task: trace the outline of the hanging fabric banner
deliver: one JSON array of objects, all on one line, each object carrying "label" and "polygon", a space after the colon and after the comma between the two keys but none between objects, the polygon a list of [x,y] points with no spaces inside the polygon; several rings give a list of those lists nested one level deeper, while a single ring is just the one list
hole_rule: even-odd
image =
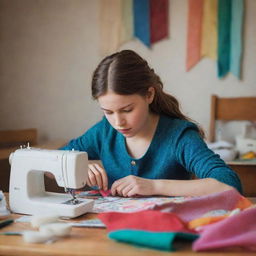
[{"label": "hanging fabric banner", "polygon": [[217,0],[204,0],[202,24],[202,32],[201,51],[201,55],[212,59],[215,60],[217,59]]},{"label": "hanging fabric banner", "polygon": [[240,68],[241,63],[242,47],[242,41],[243,25],[244,5],[244,1],[242,0],[232,0],[231,23],[231,42],[230,63],[230,71],[238,78],[240,78],[240,74],[241,66]]},{"label": "hanging fabric banner", "polygon": [[218,3],[218,77],[221,78],[225,76],[229,71],[230,67],[230,41],[231,35],[230,37],[231,23],[231,1],[233,0],[219,0]]},{"label": "hanging fabric banner", "polygon": [[140,40],[147,46],[149,47],[151,46],[150,39],[150,0],[134,0],[133,2],[134,22],[134,35]]},{"label": "hanging fabric banner", "polygon": [[101,0],[100,3],[100,9],[101,41],[101,53],[102,55],[106,55],[114,52],[117,50],[121,43],[121,25],[122,21],[121,4],[122,0]]},{"label": "hanging fabric banner", "polygon": [[133,0],[125,0],[121,2],[122,21],[121,26],[121,43],[124,43],[132,39],[133,37]]},{"label": "hanging fabric banner", "polygon": [[202,26],[203,4],[203,0],[189,0],[188,26],[187,45],[187,53],[186,66],[186,70],[189,71],[201,58],[201,42]]},{"label": "hanging fabric banner", "polygon": [[150,0],[150,40],[151,44],[152,44],[163,39],[168,37],[168,33],[169,27],[168,28],[169,12],[169,4],[168,0]]}]

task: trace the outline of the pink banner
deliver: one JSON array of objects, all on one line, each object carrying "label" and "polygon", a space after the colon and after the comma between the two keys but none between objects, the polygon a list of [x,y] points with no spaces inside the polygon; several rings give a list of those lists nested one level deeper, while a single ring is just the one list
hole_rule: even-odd
[{"label": "pink banner", "polygon": [[203,5],[203,0],[189,0],[189,4],[188,23],[187,46],[187,48],[186,70],[189,71],[201,58],[201,45],[202,27]]}]

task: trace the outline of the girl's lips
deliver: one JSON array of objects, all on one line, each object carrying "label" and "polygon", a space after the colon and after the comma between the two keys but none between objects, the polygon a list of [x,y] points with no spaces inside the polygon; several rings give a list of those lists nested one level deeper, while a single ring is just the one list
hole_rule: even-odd
[{"label": "girl's lips", "polygon": [[121,133],[127,133],[132,129],[130,128],[126,129],[119,129],[117,130]]}]

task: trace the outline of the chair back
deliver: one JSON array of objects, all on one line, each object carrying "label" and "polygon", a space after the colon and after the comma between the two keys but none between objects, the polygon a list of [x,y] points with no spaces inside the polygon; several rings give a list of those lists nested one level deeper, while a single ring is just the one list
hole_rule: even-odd
[{"label": "chair back", "polygon": [[211,95],[211,109],[210,128],[209,139],[210,143],[215,141],[215,136],[216,122],[217,120],[230,121],[242,121],[240,120],[256,121],[256,97],[247,97],[225,98],[221,98],[215,95]]}]

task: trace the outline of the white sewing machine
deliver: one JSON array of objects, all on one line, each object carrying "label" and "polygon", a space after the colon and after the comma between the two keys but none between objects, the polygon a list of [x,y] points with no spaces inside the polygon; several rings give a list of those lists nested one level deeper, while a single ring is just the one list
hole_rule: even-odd
[{"label": "white sewing machine", "polygon": [[88,173],[87,170],[88,162],[87,153],[77,151],[49,150],[33,148],[28,147],[28,148],[19,149],[12,153],[9,158],[11,169],[9,193],[9,202],[11,211],[16,213],[27,214],[52,214],[60,216],[73,218],[83,214],[91,210],[93,206],[94,201],[89,199],[75,198],[74,194],[71,195],[63,193],[55,193],[45,191],[44,178],[44,172],[49,172],[54,175],[58,185],[67,189],[77,189],[83,187],[85,184]]}]

